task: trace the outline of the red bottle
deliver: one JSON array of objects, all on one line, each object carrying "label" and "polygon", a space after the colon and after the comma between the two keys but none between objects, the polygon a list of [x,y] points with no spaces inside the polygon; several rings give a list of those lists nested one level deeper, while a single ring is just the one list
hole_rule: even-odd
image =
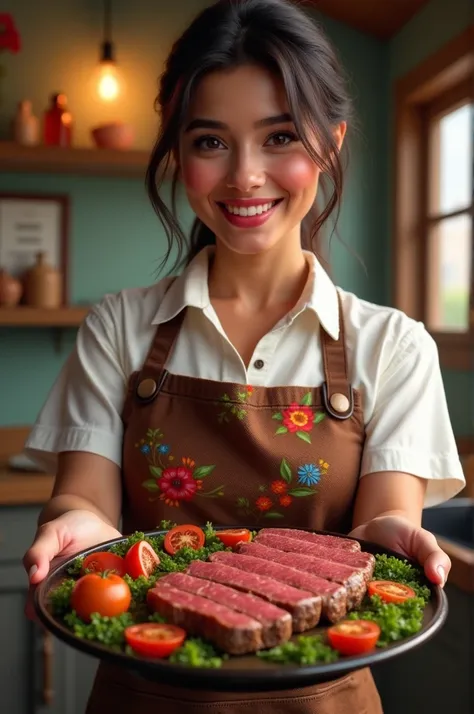
[{"label": "red bottle", "polygon": [[63,94],[53,94],[50,100],[50,107],[45,111],[44,116],[43,139],[45,145],[54,146],[67,147],[71,146],[72,140],[72,117],[67,108],[67,97]]}]

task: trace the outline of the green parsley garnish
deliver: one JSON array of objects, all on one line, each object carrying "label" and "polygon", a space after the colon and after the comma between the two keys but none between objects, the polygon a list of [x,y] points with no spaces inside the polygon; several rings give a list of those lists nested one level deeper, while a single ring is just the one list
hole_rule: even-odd
[{"label": "green parsley garnish", "polygon": [[337,660],[339,656],[337,652],[325,643],[321,635],[308,636],[302,635],[297,638],[296,642],[290,641],[269,650],[264,650],[257,653],[257,656],[264,660],[275,663],[286,664],[293,663],[303,665],[312,665],[318,662],[325,662],[329,663]]},{"label": "green parsley garnish", "polygon": [[385,603],[379,596],[373,595],[359,612],[352,612],[347,615],[347,619],[354,620],[361,619],[375,621],[381,629],[381,634],[377,643],[377,647],[383,647],[400,639],[414,635],[421,629],[423,622],[423,612],[425,603],[423,599],[418,597],[408,599],[402,603]]},{"label": "green parsley garnish", "polygon": [[422,570],[409,564],[405,559],[401,559],[383,554],[375,555],[376,563],[372,580],[385,580],[394,581],[409,586],[415,591],[416,595],[426,603],[430,600],[430,590],[424,583],[425,579]]},{"label": "green parsley garnish", "polygon": [[212,645],[205,641],[199,638],[189,638],[184,642],[182,646],[175,650],[171,655],[169,659],[171,663],[184,665],[193,667],[214,668],[220,668],[224,659],[228,659],[226,655],[219,655]]}]

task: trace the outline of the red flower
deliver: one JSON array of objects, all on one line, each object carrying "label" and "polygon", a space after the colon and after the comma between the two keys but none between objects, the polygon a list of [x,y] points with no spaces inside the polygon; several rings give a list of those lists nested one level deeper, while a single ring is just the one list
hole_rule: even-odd
[{"label": "red flower", "polygon": [[283,494],[286,492],[287,486],[286,482],[282,480],[276,480],[272,482],[271,487],[271,491],[276,494]]},{"label": "red flower", "polygon": [[253,392],[253,386],[248,385],[247,388],[247,394],[250,396]]},{"label": "red flower", "polygon": [[270,498],[269,498],[265,496],[262,496],[257,499],[255,504],[257,508],[261,511],[265,511],[269,510],[272,506],[273,504]]},{"label": "red flower", "polygon": [[198,483],[194,478],[191,470],[184,467],[171,467],[164,470],[161,477],[157,482],[165,498],[174,501],[181,501],[179,500],[189,501],[193,498],[198,488]]},{"label": "red flower", "polygon": [[21,47],[20,35],[19,34],[12,17],[9,13],[0,13],[0,50],[7,50],[15,54],[19,52]]},{"label": "red flower", "polygon": [[297,431],[301,431],[310,432],[313,426],[313,412],[311,408],[303,405],[292,404],[287,410],[283,411],[283,423],[290,433],[293,433]]},{"label": "red flower", "polygon": [[280,505],[284,507],[287,507],[291,505],[292,501],[292,497],[288,495],[283,495],[279,500]]}]

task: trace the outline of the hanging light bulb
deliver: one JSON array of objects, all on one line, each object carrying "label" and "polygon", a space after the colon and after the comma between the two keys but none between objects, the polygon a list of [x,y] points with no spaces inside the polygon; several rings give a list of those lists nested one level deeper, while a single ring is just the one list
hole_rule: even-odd
[{"label": "hanging light bulb", "polygon": [[121,92],[121,83],[120,74],[115,59],[114,46],[112,41],[111,20],[111,4],[110,0],[104,0],[104,39],[101,45],[101,49],[100,62],[96,74],[95,82],[97,95],[103,102],[112,102],[117,99]]}]

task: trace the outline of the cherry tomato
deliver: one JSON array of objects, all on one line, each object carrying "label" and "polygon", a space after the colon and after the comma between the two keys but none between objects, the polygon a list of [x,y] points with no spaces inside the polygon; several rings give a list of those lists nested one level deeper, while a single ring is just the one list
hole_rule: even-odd
[{"label": "cherry tomato", "polygon": [[227,547],[235,548],[236,545],[240,542],[247,542],[251,541],[252,537],[251,532],[247,529],[244,528],[240,529],[233,529],[216,531],[216,535],[219,540]]},{"label": "cherry tomato", "polygon": [[159,557],[150,544],[146,540],[141,540],[130,547],[125,557],[125,566],[128,574],[135,579],[142,575],[148,578],[153,573],[160,561]]},{"label": "cherry tomato", "polygon": [[97,572],[112,571],[122,577],[127,573],[124,559],[118,555],[105,551],[100,551],[91,554],[85,557],[82,566],[82,574],[86,574],[86,572]]},{"label": "cherry tomato", "polygon": [[169,656],[172,652],[182,644],[186,636],[186,632],[181,628],[173,625],[153,623],[143,623],[127,627],[124,632],[125,638],[127,642],[138,654],[149,657],[156,657],[160,658]]},{"label": "cherry tomato", "polygon": [[89,622],[93,613],[111,617],[119,615],[127,611],[131,602],[131,591],[124,579],[113,573],[89,573],[78,579],[73,589],[71,597],[71,606],[82,620]]},{"label": "cherry tomato", "polygon": [[375,580],[368,583],[368,593],[370,596],[377,595],[386,602],[397,603],[402,603],[411,598],[416,597],[415,591],[407,585],[391,581],[377,581]]},{"label": "cherry tomato", "polygon": [[166,534],[164,542],[164,549],[171,555],[175,555],[181,548],[188,547],[197,550],[205,545],[205,535],[201,528],[196,526],[186,524],[188,525],[178,525],[173,528]]},{"label": "cherry tomato", "polygon": [[364,620],[343,620],[328,629],[327,634],[330,645],[344,655],[358,655],[370,651],[375,647],[380,635],[380,628],[375,622]]}]

